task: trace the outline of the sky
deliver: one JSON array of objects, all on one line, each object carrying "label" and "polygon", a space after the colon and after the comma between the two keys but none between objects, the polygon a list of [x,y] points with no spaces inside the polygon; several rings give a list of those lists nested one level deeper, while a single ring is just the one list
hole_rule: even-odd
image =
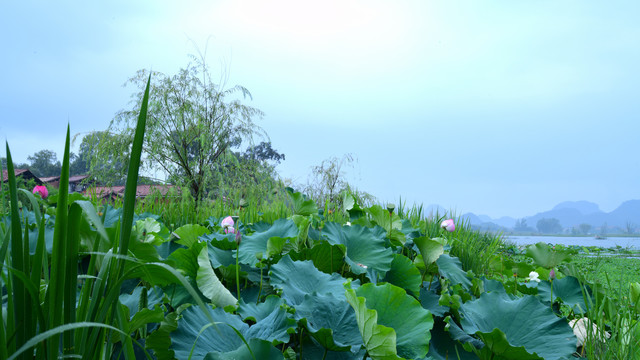
[{"label": "sky", "polygon": [[548,210],[562,201],[586,200],[599,204],[602,211],[611,211],[628,199],[640,199],[640,164],[637,138],[640,133],[640,21],[640,4],[636,1],[428,1],[333,0],[315,1],[276,0],[213,1],[7,2],[0,3],[0,137],[8,142],[15,162],[27,162],[27,157],[42,149],[54,150],[61,160],[67,123],[73,136],[106,129],[117,111],[130,108],[130,96],[138,90],[122,85],[140,69],[150,69],[172,75],[189,62],[189,54],[204,53],[212,71],[230,86],[243,85],[254,97],[246,103],[266,113],[257,123],[267,132],[274,148],[287,157],[277,168],[283,178],[306,184],[312,167],[327,159],[352,154],[355,160],[344,177],[356,188],[374,195],[381,202],[436,204],[460,214],[470,212],[492,216],[524,217]]}]

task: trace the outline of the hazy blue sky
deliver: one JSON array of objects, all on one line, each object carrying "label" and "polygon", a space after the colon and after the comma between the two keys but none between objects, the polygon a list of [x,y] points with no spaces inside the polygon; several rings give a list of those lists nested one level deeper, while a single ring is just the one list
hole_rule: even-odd
[{"label": "hazy blue sky", "polygon": [[55,150],[61,159],[67,121],[73,134],[105,129],[115,113],[127,106],[134,88],[121,85],[142,67],[172,74],[188,62],[188,54],[207,48],[207,58],[214,74],[227,74],[229,85],[241,84],[251,90],[254,100],[249,103],[267,113],[259,124],[269,133],[274,147],[287,156],[278,168],[282,176],[305,183],[311,167],[330,157],[353,153],[358,161],[347,177],[353,184],[385,201],[397,201],[400,195],[411,203],[438,204],[461,212],[519,217],[546,210],[564,200],[586,200],[598,203],[604,211],[611,211],[625,200],[640,199],[640,165],[637,139],[640,132],[640,4],[636,1],[374,1],[112,1],[107,4],[63,1],[1,2],[0,7],[1,84],[0,89],[0,137],[8,139],[15,162],[27,162],[27,156],[42,149]]}]

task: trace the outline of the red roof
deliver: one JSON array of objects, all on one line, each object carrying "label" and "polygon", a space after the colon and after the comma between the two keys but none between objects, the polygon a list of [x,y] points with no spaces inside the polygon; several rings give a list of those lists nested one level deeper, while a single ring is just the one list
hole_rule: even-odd
[{"label": "red roof", "polygon": [[[16,177],[21,176],[25,177],[25,178],[29,179],[33,178],[37,184],[42,184],[42,181],[37,177],[28,169],[14,169],[14,173]],[[4,182],[8,181],[8,170],[4,169],[2,171],[2,182]]]},{"label": "red roof", "polygon": [[[125,186],[114,186],[110,187],[91,187],[84,191],[84,195],[95,195],[101,198],[107,197],[111,195],[115,195],[120,197],[124,197],[125,190]],[[149,195],[155,191],[157,191],[163,196],[167,194],[169,190],[175,187],[174,185],[138,185],[136,189],[136,198],[143,198]]]},{"label": "red roof", "polygon": [[76,175],[74,176],[70,176],[69,179],[69,183],[76,183],[80,182],[85,179],[89,177],[89,175]]}]

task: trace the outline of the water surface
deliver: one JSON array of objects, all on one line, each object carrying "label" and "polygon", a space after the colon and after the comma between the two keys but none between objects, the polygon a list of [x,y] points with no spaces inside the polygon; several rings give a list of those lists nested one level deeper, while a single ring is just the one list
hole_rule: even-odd
[{"label": "water surface", "polygon": [[512,242],[518,245],[525,245],[534,244],[539,242],[555,244],[587,246],[594,246],[606,248],[620,246],[624,248],[628,248],[640,250],[640,238],[636,237],[609,237],[605,239],[596,239],[593,237],[570,237],[548,236],[505,236],[504,240]]}]

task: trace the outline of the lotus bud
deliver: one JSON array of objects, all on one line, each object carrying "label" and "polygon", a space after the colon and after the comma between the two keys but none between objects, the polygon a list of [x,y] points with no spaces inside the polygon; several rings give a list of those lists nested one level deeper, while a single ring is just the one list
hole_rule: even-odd
[{"label": "lotus bud", "polygon": [[455,229],[454,219],[447,219],[442,222],[440,226],[444,229],[449,232],[453,232]]},{"label": "lotus bud", "polygon": [[550,271],[549,276],[550,279],[552,280],[556,278],[556,275],[554,270],[553,267]]},{"label": "lotus bud", "polygon": [[40,185],[36,185],[33,190],[33,194],[40,194],[40,195],[43,199],[48,197],[48,189],[45,187],[47,186]]},{"label": "lotus bud", "polygon": [[228,216],[222,220],[221,225],[225,232],[225,233],[229,233],[229,229],[231,229],[233,232],[233,227],[235,223],[232,217],[230,216]]}]

